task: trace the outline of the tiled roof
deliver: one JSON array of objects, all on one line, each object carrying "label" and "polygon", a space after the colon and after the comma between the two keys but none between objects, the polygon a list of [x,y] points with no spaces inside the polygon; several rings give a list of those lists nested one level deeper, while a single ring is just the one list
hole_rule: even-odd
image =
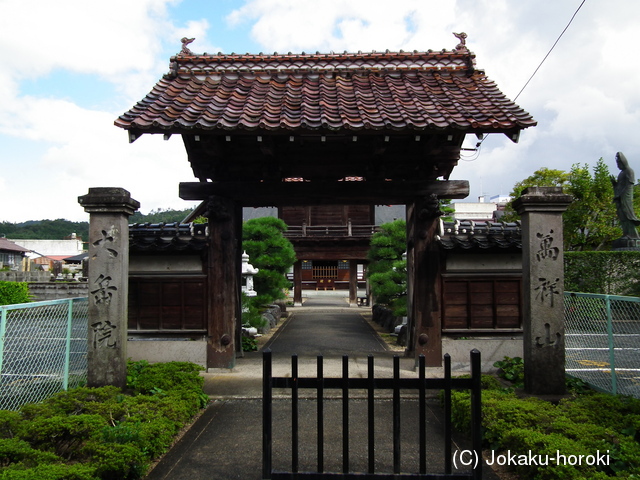
[{"label": "tiled roof", "polygon": [[460,45],[453,51],[298,54],[179,54],[171,59],[170,70],[144,99],[114,122],[117,126],[139,133],[169,133],[243,131],[287,132],[298,131],[391,131],[460,130],[479,133],[510,132],[537,125],[530,115],[504,96],[483,71],[475,69],[475,55]]},{"label": "tiled roof", "polygon": [[199,251],[205,248],[207,241],[207,225],[203,224],[155,223],[157,224],[146,223],[142,224],[133,224],[129,226],[130,252],[178,252]]},{"label": "tiled roof", "polygon": [[7,251],[23,253],[32,251],[19,245],[3,237],[0,237],[0,251]]},{"label": "tiled roof", "polygon": [[522,240],[521,227],[519,222],[512,223],[461,221],[447,222],[440,221],[440,229],[437,239],[438,243],[446,250],[521,250],[522,246]]}]

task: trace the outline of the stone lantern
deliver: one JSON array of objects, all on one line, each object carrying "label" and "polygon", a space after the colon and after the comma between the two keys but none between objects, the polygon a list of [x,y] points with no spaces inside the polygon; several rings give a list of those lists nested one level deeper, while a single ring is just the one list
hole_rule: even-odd
[{"label": "stone lantern", "polygon": [[248,297],[253,297],[258,294],[253,289],[253,276],[259,272],[259,269],[253,267],[249,262],[249,255],[244,251],[242,257],[242,267],[241,271],[242,279],[242,292]]}]

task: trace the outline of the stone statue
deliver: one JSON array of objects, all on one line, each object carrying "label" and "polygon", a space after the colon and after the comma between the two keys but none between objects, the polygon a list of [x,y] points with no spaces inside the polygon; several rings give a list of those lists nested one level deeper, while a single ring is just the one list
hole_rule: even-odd
[{"label": "stone statue", "polygon": [[634,172],[630,167],[626,158],[622,152],[616,153],[616,162],[620,172],[616,180],[612,174],[611,179],[614,189],[614,202],[616,206],[617,214],[623,233],[623,238],[634,239],[640,238],[636,229],[640,224],[640,219],[638,219],[634,211],[633,204],[633,189],[635,182],[635,176]]}]

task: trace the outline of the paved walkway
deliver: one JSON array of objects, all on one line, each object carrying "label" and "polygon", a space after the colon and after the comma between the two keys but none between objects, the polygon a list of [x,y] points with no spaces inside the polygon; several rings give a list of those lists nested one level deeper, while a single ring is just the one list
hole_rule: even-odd
[{"label": "paved walkway", "polygon": [[[213,399],[211,404],[178,442],[147,476],[147,480],[225,480],[230,479],[257,480],[262,478],[262,353],[253,352],[238,360],[236,367],[230,371],[219,371],[205,374],[205,392]],[[273,376],[290,376],[290,351],[283,346],[296,339],[305,345],[305,354],[299,356],[299,377],[315,376],[317,362],[315,352],[326,353],[324,360],[324,377],[341,377],[341,354],[350,352],[350,376],[367,376],[367,354],[353,346],[362,344],[382,346],[375,356],[376,376],[392,376],[392,352],[386,351],[371,327],[362,320],[361,309],[348,306],[343,298],[313,297],[301,307],[291,308],[289,317],[278,329],[265,346],[274,352]],[[342,404],[337,393],[327,390],[325,398],[325,471],[342,471],[341,412]],[[274,428],[273,461],[274,469],[283,470],[290,468],[290,401],[285,393],[275,391],[273,409]],[[316,471],[315,430],[315,392],[300,390],[300,434],[301,444],[300,457],[300,470]],[[380,394],[376,401],[376,467],[378,472],[392,472],[391,403],[388,395]],[[350,433],[353,440],[350,446],[351,471],[367,471],[366,439],[366,401],[355,393],[350,403]],[[418,409],[415,395],[408,395],[402,402],[402,471],[417,472],[417,432],[413,432]],[[427,454],[430,471],[443,473],[443,434],[442,411],[434,394],[428,402],[427,426],[430,443]],[[352,334],[352,327],[363,331],[369,338],[357,344],[342,340]],[[401,358],[401,376],[415,376],[412,359]],[[316,328],[326,330],[321,336],[300,334],[304,330]],[[497,479],[489,470],[482,478]],[[327,335],[338,326],[338,335]],[[468,447],[464,442],[453,449]],[[306,323],[307,329],[298,328]]]}]

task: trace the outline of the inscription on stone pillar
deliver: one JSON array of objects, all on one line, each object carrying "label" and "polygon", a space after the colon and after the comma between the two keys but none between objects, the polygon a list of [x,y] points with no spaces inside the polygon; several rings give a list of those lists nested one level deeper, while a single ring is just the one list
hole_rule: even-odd
[{"label": "inscription on stone pillar", "polygon": [[525,190],[522,196],[514,202],[514,206],[522,217],[523,245],[523,346],[525,365],[525,388],[530,394],[561,394],[565,392],[564,311],[564,281],[562,215],[572,200],[571,196],[563,194],[561,188],[551,187],[533,187]]},{"label": "inscription on stone pillar", "polygon": [[128,217],[139,207],[139,203],[131,198],[129,192],[120,188],[90,188],[88,194],[78,198],[79,202],[90,215],[88,276],[89,296],[88,315],[89,315],[87,352],[88,370],[87,385],[92,386],[114,385],[123,388],[126,384],[126,354],[128,311]]}]

